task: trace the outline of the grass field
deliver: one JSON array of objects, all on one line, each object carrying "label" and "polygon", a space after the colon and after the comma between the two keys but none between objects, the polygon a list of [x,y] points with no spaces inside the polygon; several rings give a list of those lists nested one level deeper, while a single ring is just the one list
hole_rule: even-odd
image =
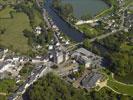
[{"label": "grass field", "polygon": [[12,91],[13,91],[17,88],[16,87],[15,83],[16,85],[15,80],[11,79],[3,79],[5,80],[1,80],[0,83],[0,92],[8,94]]},{"label": "grass field", "polygon": [[121,48],[122,51],[126,52],[130,52],[133,48],[133,46],[128,45],[127,43],[123,43],[120,48]]},{"label": "grass field", "polygon": [[41,13],[40,15],[40,11],[39,13],[38,11],[34,9],[35,22],[36,27],[37,26],[41,24],[39,23],[42,23],[43,19]]},{"label": "grass field", "polygon": [[80,30],[84,33],[85,33],[86,36],[90,38],[100,35],[100,31],[99,33],[95,28],[93,28],[86,24],[82,24],[84,25],[80,25],[78,26],[79,30]]},{"label": "grass field", "polygon": [[9,4],[15,4],[16,2],[16,0],[0,0],[0,3],[4,5]]},{"label": "grass field", "polygon": [[115,74],[115,79],[121,82],[128,84],[133,84],[133,79],[132,75],[133,77],[133,72],[131,73],[130,73],[123,77],[117,76]]},{"label": "grass field", "polygon": [[7,6],[7,7],[0,11],[0,18],[10,18],[11,17],[10,12],[13,11],[14,11],[11,7]]},{"label": "grass field", "polygon": [[[14,13],[13,16],[14,16],[11,20],[10,18],[8,19],[0,19],[0,27],[5,29],[5,30],[4,34],[0,35],[0,44],[5,47],[12,49],[13,51],[17,51],[23,53],[27,53],[27,51],[31,48],[28,45],[27,40],[23,35],[23,31],[24,29],[28,29],[31,30],[31,29],[28,17],[26,14],[22,13]],[[4,13],[2,11],[2,13],[4,17]],[[0,13],[1,15],[1,11]],[[5,14],[7,14],[6,12]]]},{"label": "grass field", "polygon": [[113,75],[107,70],[102,70],[101,72],[108,77],[107,86],[107,87],[111,87],[109,88],[117,92],[118,93],[126,95],[133,96],[133,84],[128,85],[130,84],[125,84],[114,79],[115,78],[111,76]]},{"label": "grass field", "polygon": [[133,85],[128,85],[121,83],[118,82],[114,80],[110,80],[109,78],[107,85],[113,89],[114,90],[122,94],[126,94],[130,96],[133,96]]}]

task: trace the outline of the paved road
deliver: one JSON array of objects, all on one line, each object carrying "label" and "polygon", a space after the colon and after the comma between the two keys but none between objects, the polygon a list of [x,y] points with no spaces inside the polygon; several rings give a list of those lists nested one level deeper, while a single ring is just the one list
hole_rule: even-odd
[{"label": "paved road", "polygon": [[34,68],[32,72],[23,84],[23,85],[19,87],[15,93],[8,98],[10,100],[20,100],[17,98],[20,98],[25,92],[28,87],[29,87],[41,77],[45,75],[51,71],[51,67],[50,69],[51,63],[46,63],[45,65],[41,67],[42,66],[38,66]]},{"label": "paved road", "polygon": [[100,40],[105,38],[116,33],[120,31],[120,28],[119,30],[115,30],[112,32],[105,34],[104,34],[100,36],[98,36],[94,38],[90,39],[90,42],[94,42],[96,40]]},{"label": "paved road", "polygon": [[60,45],[62,51],[66,51],[66,48],[63,46],[58,37],[56,34],[57,33],[59,33],[54,29],[53,28],[54,32],[54,36],[56,40]]},{"label": "paved road", "polygon": [[45,21],[49,29],[50,27],[51,29],[51,23],[50,25],[49,21],[47,17],[47,13],[45,9],[44,8],[42,9],[38,0],[36,0],[36,3],[39,8],[43,10],[41,11],[44,13],[42,13],[44,21]]},{"label": "paved road", "polygon": [[51,28],[51,24],[50,24],[48,19],[46,10],[43,8],[43,17],[45,21],[46,22],[49,29]]}]

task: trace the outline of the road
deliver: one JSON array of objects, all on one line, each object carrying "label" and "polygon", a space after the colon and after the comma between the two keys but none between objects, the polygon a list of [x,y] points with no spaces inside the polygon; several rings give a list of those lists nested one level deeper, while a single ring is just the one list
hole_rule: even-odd
[{"label": "road", "polygon": [[43,18],[47,25],[50,30],[51,26],[47,17],[47,13],[45,9],[43,7],[42,9],[38,0],[36,0],[36,3],[39,8],[43,10],[42,11]]},{"label": "road", "polygon": [[94,42],[96,40],[100,40],[105,38],[116,33],[120,31],[120,28],[119,30],[115,30],[112,32],[101,35],[96,37],[89,40],[90,42]]},{"label": "road", "polygon": [[50,69],[51,64],[49,63],[47,63],[47,64],[35,67],[31,73],[23,84],[23,85],[20,86],[15,93],[12,94],[14,95],[12,95],[7,99],[12,100],[18,100],[18,98],[19,98],[25,93],[27,88],[28,88],[41,77],[45,75],[51,71],[51,67]]},{"label": "road", "polygon": [[46,22],[49,29],[52,27],[51,24],[50,24],[48,19],[46,10],[43,8],[43,18],[45,22]]},{"label": "road", "polygon": [[[42,76],[42,74],[45,75],[50,71],[49,69],[51,65],[49,64],[47,65],[45,66],[47,67],[40,67],[37,72],[32,75],[30,75],[23,85],[21,85],[23,86],[19,88],[17,93],[14,93],[13,96],[18,97],[19,97],[20,93],[22,95],[30,85],[32,85],[36,80]],[[94,38],[90,39],[90,42],[93,42],[98,39],[99,40],[107,37],[114,34],[119,32],[120,31],[124,29],[123,25],[124,23],[124,11],[128,8],[126,7],[126,8],[122,10],[124,10],[121,18],[122,22],[121,21],[120,29],[116,30],[115,30],[112,32],[105,34],[102,35]],[[53,28],[52,27],[51,24],[48,19],[46,10],[44,8],[43,10],[43,17],[45,21],[47,24],[48,28],[52,28],[53,29],[54,33],[54,36],[59,43],[61,44],[58,38],[55,33],[56,32],[58,32]],[[67,74],[70,70],[74,69],[73,67],[71,68],[70,66],[69,68],[61,69],[58,70],[59,73],[64,75],[65,72]],[[36,2],[38,6],[39,8],[40,6],[38,0],[36,0]],[[63,46],[61,45],[62,50],[65,50]],[[13,98],[11,99],[9,100],[18,100]],[[77,69],[76,66],[75,69]]]},{"label": "road", "polygon": [[[116,34],[122,30],[123,30],[127,29],[124,27],[124,23],[125,19],[124,21],[125,18],[124,13],[126,9],[127,9],[129,5],[127,6],[123,8],[124,7],[121,8],[123,12],[122,13],[121,20],[120,18],[121,21],[120,28],[116,30],[114,30],[111,32],[104,34],[101,35],[93,38],[88,40],[91,42],[90,43],[95,41],[96,40],[100,40],[105,38],[111,35]],[[71,47],[67,49],[68,51],[72,49],[70,48],[73,48],[73,46],[76,46],[84,43],[81,43],[83,42],[76,44]]]},{"label": "road", "polygon": [[66,49],[62,44],[59,39],[59,38],[56,33],[59,33],[54,29],[53,28],[54,32],[54,36],[56,40],[60,45],[62,51],[66,51]]}]

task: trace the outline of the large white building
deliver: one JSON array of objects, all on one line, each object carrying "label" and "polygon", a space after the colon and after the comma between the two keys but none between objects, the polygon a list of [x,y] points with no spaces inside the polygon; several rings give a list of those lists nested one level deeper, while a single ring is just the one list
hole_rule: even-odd
[{"label": "large white building", "polygon": [[10,63],[1,63],[0,66],[0,73],[4,73],[3,72],[8,70],[11,66],[12,67],[16,66]]},{"label": "large white building", "polygon": [[62,52],[58,52],[57,51],[56,56],[55,62],[58,64],[62,63],[64,59],[63,54]]},{"label": "large white building", "polygon": [[91,52],[83,48],[80,48],[76,50],[71,56],[73,58],[75,58],[75,60],[82,64],[84,64],[86,68],[91,67],[100,66],[102,61],[102,57],[98,56]]}]

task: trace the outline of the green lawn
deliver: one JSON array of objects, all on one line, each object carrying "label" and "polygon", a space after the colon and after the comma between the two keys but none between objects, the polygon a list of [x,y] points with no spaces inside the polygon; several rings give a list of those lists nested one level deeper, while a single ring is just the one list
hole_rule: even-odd
[{"label": "green lawn", "polygon": [[10,12],[13,11],[14,11],[11,7],[7,6],[7,7],[0,11],[0,18],[10,18],[11,17]]},{"label": "green lawn", "polygon": [[132,86],[128,85],[125,85],[121,83],[116,82],[118,81],[112,80],[109,79],[107,85],[112,88],[116,91],[120,93],[130,95],[128,96],[133,96],[133,84]]},{"label": "green lawn", "polygon": [[0,80],[0,92],[1,92],[9,94],[15,90],[16,89],[16,85],[15,80],[11,79],[3,79],[5,80]]},{"label": "green lawn", "polygon": [[78,26],[79,30],[80,30],[84,33],[85,33],[86,36],[90,38],[94,37],[100,34],[95,28],[93,28],[86,24],[82,24],[84,25],[80,25]]},{"label": "green lawn", "polygon": [[0,45],[4,45],[2,46],[12,49],[13,51],[17,51],[23,53],[27,53],[27,51],[31,48],[28,45],[27,37],[26,39],[23,35],[23,31],[24,29],[28,29],[31,30],[31,29],[28,17],[26,14],[22,13],[14,13],[13,16],[15,16],[11,19],[0,19],[0,26],[2,29],[6,29],[5,30],[4,34],[0,35]]},{"label": "green lawn", "polygon": [[0,100],[7,100],[7,96],[0,95]]},{"label": "green lawn", "polygon": [[23,68],[21,70],[19,74],[20,74],[22,78],[26,79],[33,69],[34,67],[35,66],[29,63],[28,63],[26,64],[25,64]]},{"label": "green lawn", "polygon": [[0,0],[0,3],[4,5],[11,4],[15,4],[16,2],[16,0]]},{"label": "green lawn", "polygon": [[123,51],[130,52],[133,48],[133,46],[128,45],[127,43],[123,43],[121,46],[121,50]]},{"label": "green lawn", "polygon": [[43,22],[42,14],[41,16],[40,12],[38,12],[38,11],[34,9],[35,20],[35,24],[36,26],[41,25],[39,24]]},{"label": "green lawn", "polygon": [[109,8],[105,10],[104,10],[94,17],[97,19],[101,17],[105,16],[112,13],[114,8],[114,6],[113,6]]},{"label": "green lawn", "polygon": [[133,96],[133,85],[124,84],[124,83],[118,81],[113,78],[110,71],[105,69],[106,70],[101,70],[101,74],[102,73],[108,77],[107,86],[108,86],[114,90],[122,94],[126,94],[130,96]]},{"label": "green lawn", "polygon": [[131,73],[130,73],[123,77],[117,76],[115,74],[115,79],[121,82],[128,84],[133,84],[133,79],[132,75],[133,77],[133,72]]}]

